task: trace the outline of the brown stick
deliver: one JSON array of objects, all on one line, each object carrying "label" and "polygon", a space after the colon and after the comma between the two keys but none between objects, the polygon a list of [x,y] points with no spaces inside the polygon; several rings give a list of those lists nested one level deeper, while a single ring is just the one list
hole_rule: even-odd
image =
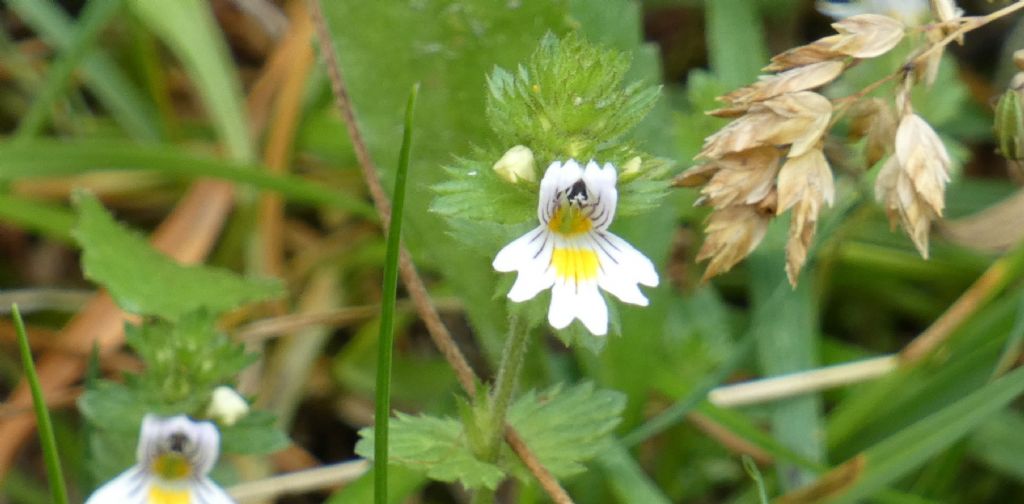
[{"label": "brown stick", "polygon": [[[330,34],[318,0],[310,0],[310,10],[317,32],[322,57],[326,66],[338,107],[342,114],[366,183],[386,231],[390,218],[390,202],[381,184],[377,170],[356,122],[354,111],[334,48],[331,42]],[[435,344],[453,368],[462,386],[470,397],[476,396],[476,376],[443,323],[417,271],[407,250],[403,245],[400,250],[400,273],[409,295]],[[505,425],[505,439],[535,477],[552,500],[558,504],[572,503],[571,498],[558,482],[529,449],[525,442],[511,426]]]},{"label": "brown stick", "polygon": [[[390,223],[391,203],[381,184],[378,170],[370,154],[356,122],[355,115],[340,67],[319,2],[311,0],[310,10],[316,27],[321,53],[327,69],[337,106],[341,112],[366,184],[386,232]],[[410,296],[433,341],[454,370],[460,383],[470,396],[475,396],[476,386],[475,374],[456,344],[435,308],[407,249],[403,245],[400,250],[399,272]]]}]

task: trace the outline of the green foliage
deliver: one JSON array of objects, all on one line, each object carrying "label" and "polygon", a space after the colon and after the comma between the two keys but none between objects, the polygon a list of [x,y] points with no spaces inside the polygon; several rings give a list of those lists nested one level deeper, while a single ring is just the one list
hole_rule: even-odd
[{"label": "green foliage", "polygon": [[[174,405],[183,404],[198,399],[202,405],[216,386],[229,381],[255,360],[255,355],[245,353],[241,345],[232,341],[214,328],[215,319],[206,312],[192,312],[185,315],[174,324],[161,321],[152,321],[140,326],[126,326],[128,345],[146,362],[146,371],[130,382],[131,387],[155,404]],[[184,409],[196,413],[192,407]]]},{"label": "green foliage", "polygon": [[557,385],[541,392],[531,391],[520,397],[510,409],[508,420],[517,430],[538,459],[557,477],[571,476],[584,470],[582,463],[592,458],[606,448],[607,437],[619,423],[621,413],[625,405],[625,397],[619,392],[597,389],[589,382],[566,388]]},{"label": "green foliage", "polygon": [[[92,470],[97,481],[104,481],[134,463],[134,448],[142,418],[148,413],[166,416],[185,414],[195,418],[204,418],[214,389],[218,386],[233,382],[236,376],[255,360],[255,355],[245,353],[243,346],[214,329],[214,319],[208,312],[193,312],[185,315],[176,323],[152,320],[140,326],[126,325],[129,346],[139,355],[145,365],[142,373],[126,375],[124,383],[101,380],[91,386],[79,400],[79,409],[93,429],[89,440],[93,463]],[[255,411],[249,413],[230,426],[219,425],[222,441],[221,451],[226,453],[259,454],[271,453],[288,445],[288,438],[277,429],[275,416],[266,412]]]},{"label": "green foliage", "polygon": [[174,321],[191,312],[202,310],[216,313],[235,308],[246,303],[274,298],[284,294],[280,281],[268,279],[244,279],[229,271],[207,266],[183,266],[153,249],[142,236],[121,226],[105,210],[96,198],[86,193],[77,193],[74,199],[80,218],[73,234],[83,249],[83,264],[86,276],[105,286],[122,308],[133,313],[158,316]]},{"label": "green foliage", "polygon": [[[391,423],[389,460],[394,464],[422,472],[432,479],[449,482],[457,481],[469,488],[484,487],[494,489],[505,477],[505,473],[498,466],[478,460],[468,445],[461,422],[451,418],[439,418],[427,416],[415,416],[399,413]],[[367,458],[374,458],[373,429],[367,428],[360,431],[361,440],[356,444],[356,453]]]},{"label": "green foliage", "polygon": [[[618,423],[626,399],[618,392],[595,389],[590,382],[567,388],[556,386],[541,392],[529,392],[517,400],[509,409],[508,422],[515,427],[537,458],[557,477],[567,477],[582,471],[584,462],[594,457],[607,447],[608,437]],[[528,473],[517,463],[509,465],[514,456],[504,447],[505,453],[498,465],[480,461],[475,444],[480,443],[482,434],[471,427],[486,424],[486,419],[476,418],[487,413],[487,407],[476,407],[466,404],[463,410],[463,421],[427,416],[413,416],[400,413],[391,424],[389,460],[394,464],[422,472],[431,478],[449,482],[460,481],[465,487],[494,489],[505,477],[509,470],[526,480]],[[357,443],[356,453],[367,458],[373,458],[373,429],[367,428],[360,431],[361,440]],[[469,433],[463,425],[471,425]]]}]

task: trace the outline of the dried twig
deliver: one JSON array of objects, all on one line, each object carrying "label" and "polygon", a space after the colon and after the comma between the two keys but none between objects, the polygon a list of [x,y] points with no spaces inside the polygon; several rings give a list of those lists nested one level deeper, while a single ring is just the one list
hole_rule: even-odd
[{"label": "dried twig", "polygon": [[352,481],[366,473],[371,464],[364,459],[351,461],[304,470],[239,484],[228,489],[229,494],[239,502],[264,502],[285,495],[303,493],[342,485]]},{"label": "dried twig", "polygon": [[[330,34],[318,0],[310,0],[310,10],[317,31],[322,57],[326,66],[338,107],[342,114],[358,161],[372,198],[386,230],[390,219],[390,202],[381,184],[377,169],[360,132],[338,59],[331,41]],[[460,383],[470,397],[474,397],[476,393],[476,376],[441,319],[418,273],[407,249],[402,245],[400,253],[400,273],[409,295],[435,344],[454,370]],[[522,439],[511,426],[506,425],[505,434],[506,440],[553,500],[558,504],[571,503],[571,499],[558,482],[530,451]]]},{"label": "dried twig", "polygon": [[[356,122],[355,115],[327,26],[318,1],[311,0],[310,9],[316,28],[322,57],[326,66],[338,107],[342,114],[365,181],[386,232],[390,221],[391,206],[390,201],[382,186],[377,168],[370,154]],[[475,374],[442,321],[418,273],[407,248],[402,244],[399,263],[400,274],[410,296],[433,341],[454,370],[462,386],[471,397],[475,395]]]},{"label": "dried twig", "polygon": [[898,367],[899,357],[892,355],[884,356],[762,379],[718,387],[709,392],[708,398],[711,403],[721,407],[736,407],[772,401],[850,384],[858,383],[885,375]]}]

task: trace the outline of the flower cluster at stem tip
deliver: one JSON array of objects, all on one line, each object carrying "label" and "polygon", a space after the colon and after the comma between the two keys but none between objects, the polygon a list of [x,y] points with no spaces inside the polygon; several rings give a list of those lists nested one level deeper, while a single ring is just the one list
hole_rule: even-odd
[{"label": "flower cluster at stem tip", "polygon": [[608,311],[599,288],[630,304],[646,306],[648,301],[638,288],[638,284],[654,287],[658,284],[658,276],[650,260],[624,240],[607,231],[614,217],[618,195],[615,187],[617,176],[614,166],[608,163],[600,167],[593,159],[583,168],[573,159],[563,162],[555,161],[549,166],[541,182],[537,213],[540,225],[502,248],[493,261],[493,267],[500,272],[517,272],[517,278],[507,297],[514,302],[523,302],[550,288],[551,300],[548,312],[548,321],[555,329],[564,329],[576,318],[593,334],[599,336],[607,334]]},{"label": "flower cluster at stem tip", "polygon": [[143,421],[139,437],[136,464],[98,489],[86,500],[86,504],[214,504],[235,503],[233,499],[207,476],[218,458],[220,437],[217,429],[212,422],[196,422],[183,415],[165,418],[147,414]]}]

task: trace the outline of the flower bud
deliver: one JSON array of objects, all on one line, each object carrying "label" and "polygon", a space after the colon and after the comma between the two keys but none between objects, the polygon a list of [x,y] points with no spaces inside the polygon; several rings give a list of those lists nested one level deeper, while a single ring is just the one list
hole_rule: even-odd
[{"label": "flower bud", "polygon": [[642,160],[640,156],[635,156],[627,161],[622,167],[620,177],[631,177],[639,174],[642,164]]},{"label": "flower bud", "polygon": [[1000,98],[996,106],[995,122],[994,127],[999,152],[1003,157],[1013,160],[1024,159],[1024,114],[1022,110],[1020,96],[1016,90],[1008,90]]},{"label": "flower bud", "polygon": [[505,180],[512,183],[517,183],[521,180],[525,180],[531,182],[536,182],[537,178],[534,157],[531,149],[522,145],[516,145],[508,150],[494,165],[493,168],[498,175]]},{"label": "flower bud", "polygon": [[226,386],[219,386],[213,392],[210,403],[207,409],[207,416],[226,426],[234,425],[236,422],[247,414],[249,410],[249,405],[233,388]]}]

